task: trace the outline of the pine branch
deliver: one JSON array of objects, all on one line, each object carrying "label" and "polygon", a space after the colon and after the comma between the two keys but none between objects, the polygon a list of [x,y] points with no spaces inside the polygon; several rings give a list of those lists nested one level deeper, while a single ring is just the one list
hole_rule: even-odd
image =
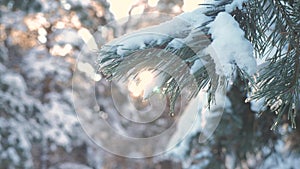
[{"label": "pine branch", "polygon": [[248,38],[253,44],[259,57],[266,58],[266,65],[257,74],[251,86],[253,87],[252,96],[246,101],[264,99],[266,106],[279,115],[271,129],[275,129],[278,125],[284,114],[287,112],[288,117],[292,122],[292,127],[296,128],[295,120],[296,114],[296,110],[299,105],[299,56],[300,58],[299,51],[300,47],[299,38],[299,25],[300,21],[299,12],[299,2],[291,3],[287,3],[277,0],[268,0],[260,1],[256,0],[248,3],[247,10],[247,19],[251,21],[246,30],[247,32]]},{"label": "pine branch", "polygon": [[[221,1],[215,1],[215,4],[208,5],[207,9],[203,9],[204,14],[209,20],[204,22],[196,28],[191,27],[187,29],[179,30],[179,33],[167,36],[159,39],[148,41],[142,49],[138,48],[134,49],[132,48],[126,49],[125,55],[120,55],[119,46],[122,43],[111,43],[103,47],[102,48],[99,53],[98,68],[108,79],[127,80],[133,77],[137,77],[138,73],[144,70],[150,70],[156,72],[152,68],[163,70],[163,74],[161,71],[158,76],[164,76],[164,82],[162,86],[159,86],[162,92],[163,93],[170,96],[171,108],[170,106],[171,113],[173,112],[176,100],[183,88],[187,88],[190,91],[189,98],[196,96],[201,89],[209,85],[209,90],[211,101],[213,101],[215,92],[219,86],[219,81],[221,77],[215,73],[215,64],[213,59],[202,51],[211,43],[207,39],[209,36],[207,25],[212,22],[214,17],[220,12],[225,10],[225,6],[231,2],[230,0],[223,0]],[[190,70],[197,60],[199,61],[204,65],[190,75]],[[134,34],[122,36],[120,42],[124,39],[132,37],[136,35]],[[169,27],[172,27],[172,22],[177,22],[177,17],[173,20],[164,24],[169,24]],[[178,40],[180,44],[173,48],[175,42],[178,44]],[[180,24],[188,25],[187,21]],[[147,32],[147,27],[145,31],[141,30],[140,32]],[[162,27],[160,24],[156,27]],[[151,27],[150,32],[153,30]]]}]

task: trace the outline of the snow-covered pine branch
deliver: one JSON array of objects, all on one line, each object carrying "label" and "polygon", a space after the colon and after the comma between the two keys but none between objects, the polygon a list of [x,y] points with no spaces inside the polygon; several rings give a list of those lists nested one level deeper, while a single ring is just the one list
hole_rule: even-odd
[{"label": "snow-covered pine branch", "polygon": [[[147,69],[147,65],[153,61],[154,55],[166,55],[166,53],[171,53],[181,58],[184,64],[189,67],[189,71],[194,77],[198,86],[193,89],[192,96],[196,96],[200,89],[210,84],[209,92],[213,95],[220,84],[220,77],[224,76],[227,82],[233,82],[237,72],[243,80],[250,81],[248,88],[252,91],[246,102],[256,100],[263,100],[265,107],[269,107],[279,115],[275,124],[278,124],[284,112],[288,112],[288,119],[292,119],[293,127],[295,127],[295,122],[296,110],[299,106],[299,55],[299,6],[299,2],[291,2],[263,0],[265,1],[230,0],[214,1],[210,0],[202,4],[196,11],[184,13],[176,17],[172,20],[153,27],[142,29],[119,38],[105,46],[101,48],[98,63],[99,69],[106,77],[119,79],[133,75],[143,69]],[[177,67],[174,72],[182,75],[177,79],[181,79],[180,83],[185,85],[192,82],[186,77],[183,69]],[[178,91],[174,85],[167,85],[171,77],[167,77],[163,84],[172,88],[166,90],[171,96],[178,95]],[[257,71],[257,62],[264,64],[254,78],[253,76]],[[157,60],[152,66],[163,69]],[[156,53],[148,49],[154,48],[163,49]],[[211,41],[201,41],[203,36],[208,37]],[[264,12],[259,15],[257,13],[259,10]],[[124,64],[124,59],[129,61]],[[173,58],[168,63],[172,64]],[[125,73],[130,72],[126,76]]]},{"label": "snow-covered pine branch", "polygon": [[[188,88],[191,92],[190,97],[196,96],[200,90],[209,85],[210,101],[214,101],[214,94],[218,87],[222,86],[226,86],[227,82],[233,80],[236,70],[239,69],[249,75],[253,75],[256,71],[256,62],[253,56],[253,49],[250,42],[244,36],[244,32],[240,28],[238,23],[229,13],[225,12],[226,5],[230,4],[230,1],[211,1],[209,6],[202,6],[191,12],[187,12],[175,17],[171,20],[154,26],[145,28],[125,35],[114,40],[101,48],[98,60],[99,71],[103,73],[108,78],[113,78],[119,80],[134,77],[141,71],[153,68],[168,73],[173,72],[171,76],[160,72],[160,76],[164,76],[163,80],[158,82],[164,94],[169,94],[171,98],[171,105],[173,105],[182,88]],[[193,87],[193,83],[198,85]],[[180,61],[176,61],[179,57]]]}]

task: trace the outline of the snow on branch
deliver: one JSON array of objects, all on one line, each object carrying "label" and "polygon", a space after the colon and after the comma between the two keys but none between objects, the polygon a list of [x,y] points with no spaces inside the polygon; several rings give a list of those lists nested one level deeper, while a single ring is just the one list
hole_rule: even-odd
[{"label": "snow on branch", "polygon": [[207,51],[214,60],[216,65],[216,71],[218,74],[222,74],[227,77],[231,77],[236,66],[238,67],[250,75],[253,75],[256,71],[257,67],[255,58],[253,56],[253,48],[251,44],[244,36],[244,31],[240,29],[239,25],[234,19],[231,15],[225,12],[220,12],[216,18],[211,24],[209,32],[211,33],[213,40],[211,44],[207,49]]}]

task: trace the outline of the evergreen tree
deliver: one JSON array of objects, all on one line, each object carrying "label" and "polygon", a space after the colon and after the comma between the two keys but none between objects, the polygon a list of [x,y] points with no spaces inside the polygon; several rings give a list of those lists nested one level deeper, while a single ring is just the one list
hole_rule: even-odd
[{"label": "evergreen tree", "polygon": [[[134,79],[141,71],[148,70],[155,72],[160,69],[157,77],[163,77],[163,80],[156,81],[161,93],[168,95],[171,103],[170,113],[173,114],[176,100],[184,88],[189,89],[191,98],[195,96],[203,89],[207,89],[209,105],[214,106],[217,101],[218,89],[225,88],[230,104],[224,111],[224,116],[214,135],[205,145],[199,146],[197,137],[201,136],[205,131],[200,131],[196,134],[191,135],[187,142],[189,148],[179,152],[180,159],[187,161],[186,168],[243,168],[272,167],[271,161],[284,156],[279,145],[284,140],[290,140],[285,145],[297,145],[288,138],[297,134],[296,123],[297,119],[296,115],[299,110],[299,80],[300,20],[299,11],[300,5],[299,1],[285,1],[269,0],[257,1],[222,0],[218,1],[208,1],[193,12],[180,15],[172,20],[153,27],[147,28],[125,35],[101,48],[98,61],[99,71],[109,79],[123,80]],[[197,87],[191,86],[194,79]],[[183,62],[175,61],[179,57]],[[205,153],[204,149],[209,149],[209,153]],[[203,36],[207,37],[210,41],[206,41]],[[291,125],[285,126],[289,120]],[[174,72],[172,75],[164,72]],[[213,106],[210,113],[214,113]],[[294,168],[297,164],[291,164]],[[275,131],[270,132],[270,128]]]},{"label": "evergreen tree", "polygon": [[[121,26],[111,23],[114,19],[106,0],[91,0],[87,1],[71,0],[46,1],[42,0],[1,0],[0,5],[0,169],[28,168],[102,168],[187,168],[192,169],[209,168],[297,168],[299,164],[299,126],[300,117],[296,116],[299,109],[299,62],[300,2],[295,0],[206,0],[197,10],[176,16],[172,19],[156,12],[178,15],[183,4],[183,0],[159,0],[156,7],[150,7],[147,0],[140,0],[132,9],[141,4],[145,6],[144,12],[154,12],[154,16],[143,14],[135,21],[136,16],[131,16],[127,23]],[[199,115],[205,115],[206,124],[198,122],[184,140],[164,156],[141,160],[125,159],[104,152],[88,138],[79,126],[72,102],[72,76],[77,73],[81,75],[73,79],[73,83],[80,84],[76,90],[88,90],[87,95],[77,96],[86,114],[93,115],[93,123],[98,121],[98,111],[103,112],[103,117],[110,116],[115,128],[132,136],[147,137],[160,132],[172,123],[172,117],[178,117],[178,103],[186,96],[194,103]],[[154,84],[143,91],[142,96],[147,99],[160,92],[168,96],[169,107],[160,119],[144,127],[139,126],[118,117],[118,113],[111,98],[112,92],[109,87],[109,83],[103,79],[94,86],[87,83],[92,77],[91,72],[87,72],[84,68],[74,73],[77,55],[81,52],[87,60],[81,60],[77,65],[92,67],[95,54],[81,49],[83,43],[80,35],[87,33],[96,32],[97,45],[101,47],[97,61],[100,74],[109,79],[127,79],[139,84],[139,73],[146,70],[155,73]],[[174,136],[168,139],[177,141],[175,135],[181,132],[186,133],[184,126],[190,118],[187,113],[180,117]],[[142,27],[157,22],[169,20],[156,26],[129,33],[132,27]],[[92,107],[89,95],[93,95],[95,90],[99,107]],[[143,108],[145,101],[139,97],[135,100],[136,106]],[[105,45],[106,40],[116,37],[120,32],[127,34]],[[105,135],[105,132],[92,125],[94,134]],[[203,92],[208,100],[202,101],[197,100]],[[124,147],[118,139],[111,143]],[[203,109],[206,105],[211,109]]]},{"label": "evergreen tree", "polygon": [[[138,69],[126,76],[131,76],[147,66],[149,62],[148,52],[139,53],[139,56],[131,57],[130,65],[119,65],[126,57],[138,51],[150,48],[162,48],[169,52],[179,56],[192,67],[198,59],[203,59],[208,56],[199,53],[204,49],[207,42],[197,41],[194,39],[200,36],[197,32],[203,31],[207,36],[211,36],[212,44],[218,40],[212,36],[218,36],[212,31],[218,29],[208,24],[224,27],[216,23],[216,19],[228,12],[237,22],[241,29],[245,32],[245,36],[254,48],[255,57],[263,60],[265,64],[261,64],[255,75],[252,69],[255,69],[255,64],[247,65],[238,60],[243,59],[252,62],[246,55],[240,58],[239,54],[229,53],[238,57],[234,58],[216,58],[211,54],[210,58],[214,61],[213,65],[217,74],[220,69],[228,82],[235,72],[220,67],[230,66],[225,64],[232,64],[232,66],[244,81],[250,82],[244,86],[249,88],[249,97],[246,101],[263,99],[265,105],[278,114],[278,119],[274,125],[276,126],[284,113],[288,112],[288,117],[292,122],[292,127],[295,127],[296,109],[299,107],[298,102],[299,98],[298,94],[299,88],[298,79],[299,65],[299,11],[299,2],[267,1],[260,2],[256,1],[251,2],[243,1],[223,1],[212,2],[209,4],[201,4],[201,6],[209,6],[196,11],[190,16],[199,17],[194,19],[203,20],[205,21],[193,23],[188,16],[184,14],[180,17],[173,19],[187,19],[187,24],[191,24],[190,28],[185,29],[180,27],[176,30],[177,34],[162,30],[168,25],[172,26],[173,22],[162,24],[153,29],[146,30],[143,32],[165,33],[168,37],[146,38],[142,39],[143,47],[137,44],[132,44],[131,35],[124,36],[124,38],[117,43],[109,44],[101,49],[99,57],[99,70],[109,78],[125,76],[124,72],[128,72],[132,68]],[[209,78],[205,70],[199,69],[194,74],[200,84],[194,92],[197,93],[200,89],[204,87],[203,83]],[[172,92],[171,96],[175,98],[179,91],[165,89],[169,92]],[[210,92],[214,93],[213,79],[210,79]],[[174,45],[177,40],[182,40],[180,47]],[[226,59],[234,59],[229,63],[221,63]],[[176,89],[177,87],[169,83],[168,88]],[[199,79],[198,74],[206,74],[203,79]],[[201,13],[208,18],[203,19],[203,17],[195,12]],[[180,38],[180,33],[187,33]],[[157,68],[161,67],[157,62]],[[195,48],[198,45],[203,47]],[[217,50],[217,46],[212,46]],[[189,81],[183,77],[184,81]],[[138,64],[142,65],[136,68]],[[221,34],[227,32],[219,32]],[[192,47],[190,43],[194,43]],[[227,16],[221,19],[226,19]],[[126,43],[126,38],[129,39]],[[241,52],[237,49],[236,52]]]}]

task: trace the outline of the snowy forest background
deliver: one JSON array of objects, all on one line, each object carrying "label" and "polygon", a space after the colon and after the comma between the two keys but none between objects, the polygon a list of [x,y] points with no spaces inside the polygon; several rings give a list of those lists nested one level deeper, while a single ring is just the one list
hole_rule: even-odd
[{"label": "snowy forest background", "polygon": [[[278,116],[266,107],[262,116],[258,116],[262,103],[256,102],[245,102],[247,96],[244,86],[244,81],[238,78],[227,92],[226,104],[221,121],[211,138],[205,143],[199,143],[198,138],[202,131],[198,129],[192,130],[181,144],[168,153],[150,158],[140,159],[132,159],[114,155],[102,149],[91,140],[81,127],[77,117],[73,103],[72,83],[81,83],[76,90],[95,89],[100,107],[87,106],[90,101],[83,98],[81,103],[85,107],[84,111],[88,114],[97,111],[103,112],[100,116],[110,116],[117,127],[143,136],[159,131],[173,119],[167,114],[163,115],[159,124],[150,125],[145,128],[137,128],[124,121],[111,117],[118,113],[114,107],[109,88],[109,82],[100,75],[95,77],[96,87],[84,82],[91,78],[89,69],[94,70],[96,57],[87,53],[85,63],[77,63],[77,57],[86,54],[83,47],[91,35],[96,36],[98,48],[129,30],[127,20],[121,25],[114,22],[124,16],[118,10],[126,7],[116,1],[102,0],[24,0],[0,0],[0,169],[29,168],[52,169],[91,169],[119,169],[123,168],[142,169],[163,169],[167,168],[178,169],[185,168],[189,169],[246,168],[269,168],[290,169],[297,168],[300,164],[300,143],[299,116],[296,117],[297,128],[293,128],[287,116],[283,116],[279,126],[273,131],[269,130]],[[152,1],[143,0],[132,2],[126,14],[127,16],[130,9],[132,15],[151,12],[166,14],[173,17],[196,8],[200,1],[184,0],[164,0]],[[130,27],[135,29],[155,24],[156,20],[149,18],[143,18],[136,23],[131,23]],[[104,131],[94,127],[94,133],[99,134]],[[111,144],[123,144],[117,140]],[[185,4],[191,3],[192,8],[188,8]],[[74,78],[75,71],[81,75]]]}]

